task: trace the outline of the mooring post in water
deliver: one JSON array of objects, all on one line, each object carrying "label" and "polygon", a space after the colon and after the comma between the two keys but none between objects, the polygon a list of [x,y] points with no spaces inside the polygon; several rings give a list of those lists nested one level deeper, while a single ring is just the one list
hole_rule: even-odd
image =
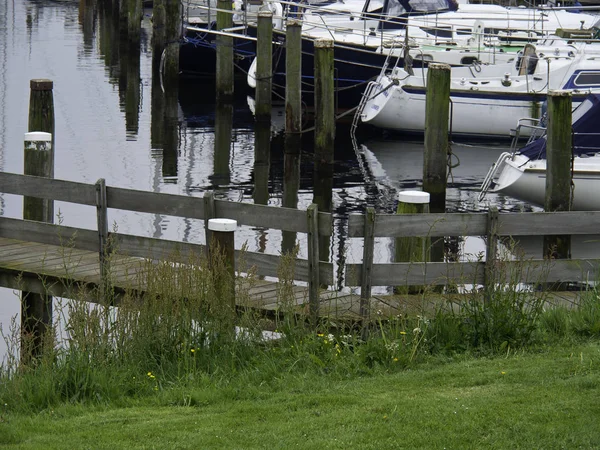
[{"label": "mooring post in water", "polygon": [[221,289],[225,298],[221,299],[231,310],[234,314],[236,309],[235,296],[235,260],[234,237],[235,231],[237,227],[237,221],[230,219],[218,218],[208,219],[208,228],[210,232],[211,239],[208,244],[209,252],[209,262],[216,278],[215,283],[216,289]]},{"label": "mooring post in water", "polygon": [[301,31],[302,27],[301,22],[294,20],[289,20],[286,26],[286,80],[285,101],[286,105],[285,112],[285,130],[286,134],[285,139],[285,148],[286,152],[298,152],[300,149],[300,143],[302,127],[302,114],[301,93],[302,89],[301,70]]},{"label": "mooring post in water", "polygon": [[166,43],[166,19],[165,0],[153,0],[152,15],[152,57],[153,79],[154,82],[154,74],[157,74],[160,69],[160,63]]},{"label": "mooring post in water", "polygon": [[[448,150],[449,142],[448,138],[449,124],[450,94],[450,80],[451,70],[448,64],[430,63],[428,66],[425,114],[424,145],[423,190],[430,194],[430,212],[435,213],[444,213],[446,201]],[[444,259],[444,240],[441,238],[432,243],[431,250],[431,260],[439,262]]]},{"label": "mooring post in water", "polygon": [[[572,134],[572,98],[570,92],[557,90],[549,92],[547,97],[548,103],[547,155],[545,195],[544,208],[546,212],[567,211],[571,209],[571,196]],[[550,235],[544,237],[544,245],[543,249],[545,258],[570,258],[570,235]]]},{"label": "mooring post in water", "polygon": [[[42,350],[47,331],[51,324],[52,314],[52,296],[23,291],[21,298],[21,359],[25,364],[32,358],[38,357]],[[53,178],[53,158],[52,134],[45,132],[27,132],[24,137],[24,174],[41,177]],[[45,199],[24,196],[23,203],[23,219],[51,223],[53,222],[53,201]]]},{"label": "mooring post in water", "polygon": [[272,90],[272,53],[273,39],[272,12],[260,11],[258,15],[257,33],[256,70],[255,74],[256,80],[256,86],[255,93],[256,97],[255,114],[256,121],[271,121]]},{"label": "mooring post in water", "polygon": [[314,41],[315,87],[315,158],[323,162],[333,163],[333,158],[335,131],[335,107],[334,76],[334,42],[330,39],[318,39]]},{"label": "mooring post in water", "polygon": [[165,30],[165,38],[166,42],[163,79],[166,86],[170,86],[178,83],[179,71],[179,59],[180,41],[182,29],[181,16],[181,2],[178,0],[165,0],[166,25]]},{"label": "mooring post in water", "polygon": [[[222,102],[227,102],[231,100],[234,92],[234,41],[232,36],[216,35],[216,42],[217,45],[216,50],[217,65],[216,70],[216,79],[217,101]],[[218,9],[217,16],[217,31],[230,29],[233,25],[232,4],[231,0],[218,0],[217,5]]]},{"label": "mooring post in water", "polygon": [[[424,236],[408,237],[397,237],[395,240],[395,262],[426,262],[430,260],[430,240],[427,236],[429,230],[424,230]],[[430,194],[422,191],[403,191],[398,194],[398,199],[397,214],[420,214],[429,212]],[[415,285],[399,285],[394,288],[395,294],[418,294],[424,292],[425,286]]]}]

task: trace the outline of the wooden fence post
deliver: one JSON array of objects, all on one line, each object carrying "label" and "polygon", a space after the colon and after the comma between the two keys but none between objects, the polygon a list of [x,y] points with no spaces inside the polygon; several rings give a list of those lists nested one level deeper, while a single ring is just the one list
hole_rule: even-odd
[{"label": "wooden fence post", "polygon": [[[235,295],[235,261],[234,234],[237,227],[237,221],[230,219],[216,218],[208,220],[208,228],[212,233],[211,240],[208,246],[209,250],[209,264],[213,264],[221,257],[225,267],[213,267],[216,271],[215,285],[218,287],[224,286],[224,294],[226,298],[222,299],[229,308],[234,316],[236,310]],[[221,273],[224,269],[225,273]]]},{"label": "wooden fence post", "polygon": [[[547,158],[545,197],[544,208],[546,212],[569,211],[571,204],[572,126],[572,101],[571,94],[567,91],[550,91],[547,96],[548,100]],[[571,239],[569,235],[551,236],[544,236],[544,243],[543,252],[544,258],[551,258],[561,259],[570,258],[570,243]]]},{"label": "wooden fence post", "polygon": [[318,221],[318,208],[317,204],[313,203],[307,208],[308,237],[308,257],[309,279],[309,308],[311,324],[316,328],[319,314],[319,296],[320,290],[319,267],[319,244]]},{"label": "wooden fence post", "polygon": [[257,61],[256,68],[256,95],[255,118],[258,121],[271,121],[272,92],[272,50],[273,42],[272,13],[265,11],[258,12],[257,37],[257,46],[256,57]]},{"label": "wooden fence post", "polygon": [[301,33],[302,27],[301,22],[294,20],[287,21],[286,34],[286,100],[285,117],[286,123],[285,130],[286,134],[285,141],[286,152],[299,152],[302,124],[302,112],[301,93],[302,89],[301,68],[301,44],[302,40]]},{"label": "wooden fence post", "polygon": [[334,44],[332,40],[328,39],[317,39],[314,43],[315,85],[315,158],[323,162],[331,163],[333,159],[335,132],[335,106],[334,75]]},{"label": "wooden fence post", "polygon": [[99,258],[101,279],[100,294],[107,304],[109,299],[105,298],[109,293],[110,289],[110,281],[109,277],[110,273],[110,246],[108,234],[108,217],[107,196],[105,179],[100,178],[95,184],[96,192],[97,226],[99,242]]},{"label": "wooden fence post", "polygon": [[215,206],[214,193],[211,191],[209,191],[204,193],[203,201],[204,207],[205,236],[206,246],[206,256],[209,257],[209,248],[212,234],[209,225],[209,221],[214,218],[216,214]]},{"label": "wooden fence post", "polygon": [[[234,39],[230,36],[216,35],[216,42],[217,46],[216,51],[217,64],[216,71],[216,80],[217,102],[229,101],[233,95],[234,91]],[[217,15],[217,30],[230,29],[233,25],[232,4],[231,0],[218,0],[217,3],[218,10]]]},{"label": "wooden fence post", "polygon": [[[26,364],[32,359],[40,355],[42,351],[45,337],[52,320],[52,296],[23,291],[21,295],[21,361]],[[53,170],[52,134],[45,132],[30,132],[25,134],[24,141],[24,175],[52,178]],[[53,222],[53,201],[45,199],[23,196],[23,219],[51,223]]]},{"label": "wooden fence post", "polygon": [[495,269],[497,258],[498,236],[498,229],[499,213],[497,207],[492,207],[488,210],[487,219],[487,232],[486,255],[484,274],[484,302],[487,306],[491,303],[493,294],[495,289]]},{"label": "wooden fence post", "polygon": [[367,324],[370,316],[370,303],[372,283],[372,272],[374,253],[374,232],[376,216],[374,208],[367,207],[364,217],[364,236],[363,257],[361,282],[360,316],[364,326]]},{"label": "wooden fence post", "polygon": [[[395,240],[395,262],[427,262],[430,258],[430,239],[426,236],[429,230],[424,230],[424,237],[397,237]],[[430,193],[419,191],[403,191],[398,193],[398,199],[397,214],[420,214],[429,212]],[[395,286],[394,292],[398,294],[414,294],[421,293],[425,290],[426,286],[403,286]]]}]

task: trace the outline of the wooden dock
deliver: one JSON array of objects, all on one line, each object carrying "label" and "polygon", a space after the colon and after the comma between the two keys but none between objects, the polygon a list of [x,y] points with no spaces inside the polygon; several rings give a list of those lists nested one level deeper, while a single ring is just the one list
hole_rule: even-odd
[{"label": "wooden dock", "polygon": [[[371,286],[452,286],[468,284],[481,287],[482,296],[504,282],[501,276],[509,272],[517,275],[519,283],[559,283],[595,281],[600,270],[600,259],[532,259],[523,261],[502,257],[496,248],[499,238],[506,236],[595,234],[600,227],[600,212],[518,213],[499,214],[494,211],[483,213],[376,214],[370,209],[364,214],[351,214],[348,219],[345,239],[354,238],[363,239],[363,262],[343,265],[344,289],[340,292],[322,287],[340,285],[334,278],[333,264],[318,254],[319,237],[332,235],[332,214],[319,212],[313,204],[307,211],[217,200],[209,193],[202,198],[145,192],[105,186],[103,179],[94,185],[0,172],[0,192],[69,202],[97,207],[97,231],[35,221],[0,217],[0,286],[24,291],[70,298],[86,290],[90,292],[109,281],[118,293],[133,290],[143,292],[149,264],[167,261],[177,264],[187,264],[192,256],[206,254],[205,245],[107,232],[107,208],[204,220],[218,217],[236,220],[238,224],[293,233],[305,233],[313,250],[306,259],[292,258],[294,279],[284,283],[264,280],[278,280],[281,256],[235,249],[236,265],[241,260],[255,275],[249,279],[238,276],[239,306],[257,309],[269,314],[281,310],[283,296],[289,304],[291,297],[299,313],[316,314],[322,317],[369,319],[375,314],[394,315],[423,304],[423,295],[371,295]],[[373,250],[375,239],[420,236],[424,234],[431,238],[447,236],[484,236],[487,241],[487,255],[474,261],[409,262],[376,261]],[[433,300],[450,297],[437,294],[427,300]],[[350,292],[360,286],[360,295]],[[206,243],[211,241],[207,232]]]}]

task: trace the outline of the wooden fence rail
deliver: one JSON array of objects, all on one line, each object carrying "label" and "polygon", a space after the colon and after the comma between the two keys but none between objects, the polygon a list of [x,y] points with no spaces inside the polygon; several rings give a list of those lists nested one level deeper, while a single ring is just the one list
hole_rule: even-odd
[{"label": "wooden fence rail", "polygon": [[[600,212],[512,213],[499,214],[492,210],[487,213],[376,214],[370,207],[365,214],[351,214],[348,218],[348,237],[364,239],[363,262],[343,265],[346,286],[361,286],[361,314],[367,317],[371,286],[481,284],[487,289],[499,282],[499,271],[517,273],[519,281],[524,283],[547,282],[571,282],[595,280],[600,270],[600,259],[556,260],[535,259],[510,261],[498,256],[497,243],[499,238],[508,236],[555,235],[588,235],[600,232]],[[102,180],[95,184],[80,183],[0,172],[0,192],[63,201],[96,207],[98,227],[96,231],[57,225],[0,217],[0,237],[61,246],[68,240],[78,249],[98,252],[100,260],[114,248],[121,254],[142,258],[159,259],[178,257],[180,262],[187,262],[191,255],[206,252],[203,245],[108,232],[107,210],[111,208],[145,213],[170,215],[205,220],[216,217],[234,219],[240,224],[308,234],[308,260],[296,259],[295,280],[308,282],[312,309],[317,307],[318,287],[323,284],[334,285],[333,263],[319,259],[318,238],[332,235],[332,215],[315,211],[316,204],[306,211],[284,208],[215,200],[210,193],[201,198],[147,192],[106,186]],[[446,236],[483,236],[487,239],[486,256],[475,261],[455,262],[418,262],[374,263],[375,238],[417,237],[417,236],[441,237]],[[281,256],[254,252],[244,252],[245,263],[254,267],[259,275],[276,277]]]}]

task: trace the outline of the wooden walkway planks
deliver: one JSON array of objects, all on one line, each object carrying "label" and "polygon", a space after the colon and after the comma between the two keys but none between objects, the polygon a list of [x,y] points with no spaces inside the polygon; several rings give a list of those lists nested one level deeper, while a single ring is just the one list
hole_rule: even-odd
[{"label": "wooden walkway planks", "polygon": [[[38,291],[47,285],[63,284],[64,286],[85,284],[92,290],[101,284],[98,253],[90,251],[44,244],[40,244],[0,237],[0,265],[1,281],[6,287],[20,289],[16,284],[5,283],[9,276],[19,277],[22,284],[28,281],[27,288],[33,292]],[[238,303],[242,306],[272,312],[294,308],[301,314],[307,309],[308,299],[308,287],[257,279],[247,280],[241,278],[236,289],[244,295],[238,295]],[[141,258],[113,255],[110,259],[110,279],[113,286],[124,291],[131,289],[142,291],[147,286],[148,266],[149,262]],[[332,291],[320,290],[322,316],[355,318],[359,302],[359,296],[339,293]],[[45,279],[52,280],[45,284]]]}]

